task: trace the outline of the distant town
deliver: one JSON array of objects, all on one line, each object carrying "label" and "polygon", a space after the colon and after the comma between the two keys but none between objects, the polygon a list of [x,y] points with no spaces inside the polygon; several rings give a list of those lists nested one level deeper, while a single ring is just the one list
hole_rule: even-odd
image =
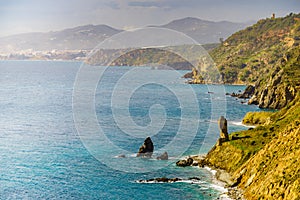
[{"label": "distant town", "polygon": [[0,60],[66,60],[83,61],[89,53],[91,51],[87,50],[61,50],[41,51],[34,51],[30,49],[26,50],[16,51],[13,53],[0,53]]}]

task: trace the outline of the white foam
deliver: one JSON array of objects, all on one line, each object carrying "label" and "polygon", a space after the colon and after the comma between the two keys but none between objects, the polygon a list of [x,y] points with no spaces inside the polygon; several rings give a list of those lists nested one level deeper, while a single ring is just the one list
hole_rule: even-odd
[{"label": "white foam", "polygon": [[208,171],[212,173],[213,176],[215,176],[217,171],[212,169],[209,167],[205,166],[204,168]]},{"label": "white foam", "polygon": [[229,192],[227,191],[229,190],[220,185],[216,184],[211,184],[211,188],[212,188],[223,193]]},{"label": "white foam", "polygon": [[254,128],[257,126],[250,125],[246,125],[242,123],[242,121],[237,122],[234,121],[230,122],[230,123],[237,126],[242,126],[250,128]]},{"label": "white foam", "polygon": [[220,200],[232,200],[227,194],[229,189],[225,188],[225,183],[222,182],[216,179],[215,177],[217,170],[214,170],[206,166],[204,167],[207,171],[211,172],[214,177],[213,183],[209,186],[212,188],[222,193],[221,194],[219,197]]}]

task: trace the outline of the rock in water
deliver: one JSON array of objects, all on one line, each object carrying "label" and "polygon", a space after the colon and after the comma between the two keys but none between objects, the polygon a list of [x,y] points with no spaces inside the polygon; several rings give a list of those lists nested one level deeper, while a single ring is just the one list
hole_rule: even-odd
[{"label": "rock in water", "polygon": [[165,152],[163,154],[157,157],[158,160],[168,160],[168,154],[169,153]]},{"label": "rock in water", "polygon": [[188,160],[180,160],[176,162],[176,165],[182,167],[191,166],[193,163],[193,159],[191,158],[186,159]]},{"label": "rock in water", "polygon": [[152,155],[154,150],[154,146],[152,141],[150,137],[147,137],[144,142],[142,146],[139,148],[139,152],[137,153],[137,157],[143,157],[150,158]]},{"label": "rock in water", "polygon": [[221,116],[219,120],[219,127],[221,132],[220,133],[220,137],[219,144],[223,143],[221,142],[229,141],[228,131],[227,122],[226,118],[223,116]]}]

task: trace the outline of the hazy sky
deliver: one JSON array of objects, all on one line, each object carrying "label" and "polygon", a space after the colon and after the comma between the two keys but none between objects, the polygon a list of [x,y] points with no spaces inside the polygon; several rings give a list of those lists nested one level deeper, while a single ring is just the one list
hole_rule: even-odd
[{"label": "hazy sky", "polygon": [[124,29],[142,27],[149,25],[158,25],[167,23],[172,20],[190,16],[202,19],[216,21],[220,21],[224,20],[238,22],[245,22],[270,17],[273,12],[278,16],[285,16],[291,12],[300,13],[300,0],[0,0],[0,36],[20,33],[25,32],[35,32],[57,30],[88,24],[106,24],[116,28],[120,28]]}]

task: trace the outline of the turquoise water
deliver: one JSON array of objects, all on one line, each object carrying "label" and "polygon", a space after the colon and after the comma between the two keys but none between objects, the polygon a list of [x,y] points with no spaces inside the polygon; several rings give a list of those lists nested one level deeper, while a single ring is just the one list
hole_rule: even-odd
[{"label": "turquoise water", "polygon": [[[163,199],[216,199],[220,193],[211,183],[212,179],[211,175],[208,171],[197,168],[177,168],[174,163],[182,156],[191,154],[204,153],[215,143],[218,134],[217,121],[220,114],[225,114],[229,122],[229,131],[240,130],[246,128],[236,125],[246,112],[259,109],[254,106],[244,105],[234,98],[225,96],[223,92],[230,92],[242,90],[244,86],[224,86],[186,85],[180,75],[175,73],[170,76],[168,70],[153,70],[147,68],[133,72],[134,78],[125,76],[133,69],[126,67],[114,67],[107,69],[99,67],[90,67],[91,74],[97,74],[100,70],[103,75],[94,90],[94,101],[91,105],[96,109],[94,115],[99,128],[95,130],[91,123],[94,119],[84,118],[74,122],[74,118],[89,116],[89,107],[74,115],[74,109],[80,105],[74,103],[74,93],[74,85],[77,81],[80,64],[75,62],[11,61],[0,61],[1,84],[0,101],[0,199]],[[140,159],[133,157],[147,135],[152,137],[155,147],[154,156],[160,155],[166,148],[171,158],[169,161],[158,161],[154,159]],[[134,182],[143,179],[149,179],[163,176],[171,178],[178,177],[184,179],[197,176],[202,180],[196,184],[185,183],[155,184],[143,184]],[[77,131],[79,127],[81,127],[88,132]],[[125,154],[126,158],[116,158],[121,154]],[[195,94],[197,104],[189,103],[195,101],[193,94]],[[175,141],[176,146],[167,146]],[[147,83],[148,78],[153,81]]]}]

